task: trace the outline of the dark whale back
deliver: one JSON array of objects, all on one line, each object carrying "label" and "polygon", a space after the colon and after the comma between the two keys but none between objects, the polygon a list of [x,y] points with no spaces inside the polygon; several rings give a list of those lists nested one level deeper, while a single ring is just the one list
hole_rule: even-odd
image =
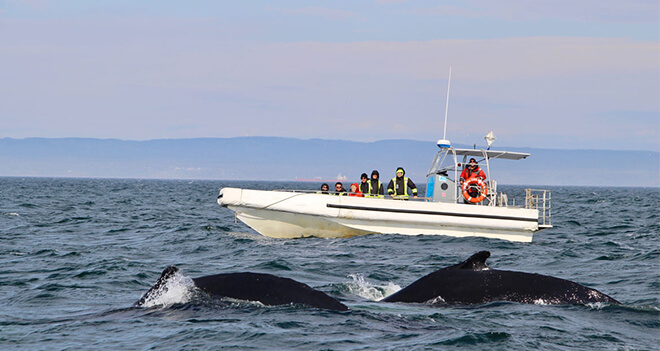
[{"label": "dark whale back", "polygon": [[[288,278],[284,278],[268,274],[244,272],[246,273],[229,273],[206,276],[192,279],[197,288],[209,294],[221,297],[226,297],[251,301],[257,301],[267,305],[299,304],[324,309],[344,311],[349,308],[337,300],[320,291],[314,289],[307,285]],[[167,283],[179,270],[175,265],[165,268],[156,283],[136,302],[135,306],[143,306],[146,301],[155,296],[161,294]]]},{"label": "dark whale back", "polygon": [[324,309],[344,311],[349,309],[344,304],[322,292],[314,289],[307,285],[291,279],[268,274],[245,272],[241,273],[228,273],[212,275],[193,279],[196,286],[203,291],[213,295],[251,301],[258,301],[266,305],[301,304]]},{"label": "dark whale back", "polygon": [[431,301],[452,304],[480,304],[495,301],[509,301],[523,303],[556,304],[577,304],[601,302],[619,304],[616,300],[598,291],[567,280],[544,275],[514,271],[494,270],[487,267],[486,260],[491,254],[487,251],[482,251],[475,254],[465,261],[436,271],[414,282],[407,287],[383,300],[389,302],[414,302],[421,303]]}]

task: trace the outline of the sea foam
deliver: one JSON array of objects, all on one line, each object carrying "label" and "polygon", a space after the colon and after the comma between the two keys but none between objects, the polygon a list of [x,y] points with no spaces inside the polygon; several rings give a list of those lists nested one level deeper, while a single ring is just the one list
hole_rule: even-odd
[{"label": "sea foam", "polygon": [[362,274],[351,274],[347,276],[353,280],[347,283],[346,284],[350,293],[374,301],[379,301],[388,296],[402,289],[400,286],[390,282],[386,285],[374,285],[366,281]]},{"label": "sea foam", "polygon": [[157,306],[168,307],[175,304],[187,303],[191,300],[195,289],[193,280],[189,277],[185,276],[179,272],[176,272],[171,278],[167,280],[165,284],[147,298],[142,305],[144,307],[153,307]]}]

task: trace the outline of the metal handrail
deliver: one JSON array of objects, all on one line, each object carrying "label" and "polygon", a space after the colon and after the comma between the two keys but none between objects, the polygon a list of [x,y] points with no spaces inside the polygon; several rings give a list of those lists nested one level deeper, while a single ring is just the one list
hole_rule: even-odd
[{"label": "metal handrail", "polygon": [[551,214],[551,191],[543,189],[525,189],[525,208],[530,209],[535,209],[539,210],[539,225],[545,227],[552,227]]}]

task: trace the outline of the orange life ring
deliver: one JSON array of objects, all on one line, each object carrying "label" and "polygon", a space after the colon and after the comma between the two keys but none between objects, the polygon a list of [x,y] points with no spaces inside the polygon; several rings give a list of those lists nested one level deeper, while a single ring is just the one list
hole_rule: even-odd
[{"label": "orange life ring", "polygon": [[[480,202],[484,200],[487,194],[487,187],[484,181],[480,178],[475,177],[469,179],[464,182],[462,187],[463,193],[464,198],[468,201],[472,203],[476,203]],[[481,188],[480,195],[477,197],[471,197],[469,193],[468,194],[468,189],[475,184]]]}]

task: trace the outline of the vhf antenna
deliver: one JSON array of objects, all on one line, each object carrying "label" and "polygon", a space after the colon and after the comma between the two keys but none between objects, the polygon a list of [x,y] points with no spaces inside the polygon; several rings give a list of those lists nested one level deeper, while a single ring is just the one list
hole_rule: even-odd
[{"label": "vhf antenna", "polygon": [[443,140],[446,140],[446,133],[447,125],[448,111],[449,95],[450,89],[451,75],[451,71],[452,69],[450,65],[448,82],[447,95],[446,105],[445,116],[444,125]]},{"label": "vhf antenna", "polygon": [[437,145],[440,149],[447,149],[451,147],[451,143],[450,141],[446,139],[447,121],[448,117],[448,113],[449,93],[450,89],[451,73],[451,66],[449,70],[449,75],[447,91],[447,98],[445,112],[444,131],[443,135],[443,139],[438,140]]}]

